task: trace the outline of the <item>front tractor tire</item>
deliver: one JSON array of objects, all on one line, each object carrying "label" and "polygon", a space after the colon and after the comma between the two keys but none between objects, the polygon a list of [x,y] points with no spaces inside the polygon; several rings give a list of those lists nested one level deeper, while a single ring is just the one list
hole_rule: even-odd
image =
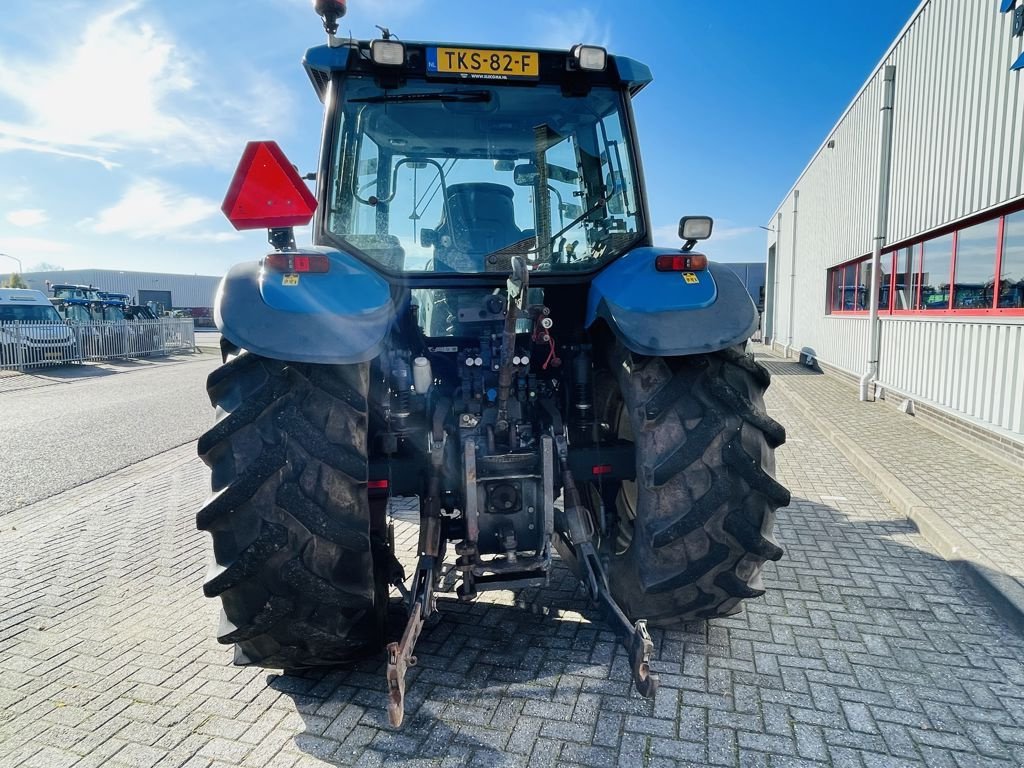
[{"label": "front tractor tire", "polygon": [[347,663],[379,651],[384,645],[390,551],[379,525],[372,525],[367,489],[367,400],[369,365],[324,366],[287,363],[242,352],[208,376],[207,389],[218,420],[198,441],[199,455],[212,471],[212,496],[197,514],[197,527],[212,534],[214,563],[203,586],[205,594],[223,602],[218,641],[235,645],[235,664],[287,669]]},{"label": "front tractor tire", "polygon": [[729,349],[709,354],[670,358],[637,356],[618,344],[612,351],[610,371],[597,382],[595,404],[602,428],[613,436],[634,442],[637,466],[636,482],[624,482],[605,503],[616,511],[615,537],[610,543],[609,583],[614,598],[632,620],[645,618],[654,626],[670,627],[686,621],[736,614],[743,599],[764,595],[761,574],[765,561],[778,559],[784,554],[772,535],[777,508],[789,505],[790,493],[774,479],[774,450],[785,441],[785,429],[766,415],[762,396],[770,383],[769,371],[739,350]]}]

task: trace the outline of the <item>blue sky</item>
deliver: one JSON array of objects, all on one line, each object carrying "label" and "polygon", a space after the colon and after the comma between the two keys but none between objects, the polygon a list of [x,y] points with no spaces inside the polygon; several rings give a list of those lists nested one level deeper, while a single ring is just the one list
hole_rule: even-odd
[{"label": "blue sky", "polygon": [[[234,262],[261,257],[266,247],[263,232],[235,233],[218,208],[246,140],[274,138],[303,171],[315,169],[322,111],[299,61],[306,48],[323,42],[323,32],[308,0],[66,1],[59,3],[7,3],[0,32],[0,252],[20,258],[27,270],[44,263],[70,268],[95,267],[220,275]],[[377,35],[373,24],[388,26],[403,39],[565,47],[577,42],[596,43],[649,64],[656,78],[635,103],[657,244],[676,245],[676,223],[682,214],[709,214],[717,218],[716,235],[705,248],[712,258],[729,261],[763,260],[765,233],[759,230],[917,5],[919,0],[859,0],[853,3],[794,0],[744,4],[710,0],[652,0],[569,2],[450,0],[351,0],[341,31],[365,38]],[[0,258],[0,272],[13,268],[13,261]]]}]

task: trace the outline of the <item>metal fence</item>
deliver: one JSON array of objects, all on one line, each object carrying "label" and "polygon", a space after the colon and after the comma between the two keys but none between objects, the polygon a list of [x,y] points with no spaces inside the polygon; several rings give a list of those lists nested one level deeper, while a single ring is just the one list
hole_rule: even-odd
[{"label": "metal fence", "polygon": [[194,326],[192,318],[165,318],[157,320],[89,322],[72,324],[26,321],[0,322],[0,370],[26,370],[50,365],[76,363],[92,360],[121,359],[156,356],[195,350]]}]

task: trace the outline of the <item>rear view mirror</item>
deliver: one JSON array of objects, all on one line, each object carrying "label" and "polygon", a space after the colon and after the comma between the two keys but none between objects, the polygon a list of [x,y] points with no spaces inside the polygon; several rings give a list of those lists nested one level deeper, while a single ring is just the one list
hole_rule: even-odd
[{"label": "rear view mirror", "polygon": [[513,179],[514,184],[520,186],[535,186],[538,180],[539,174],[536,165],[532,163],[528,163],[519,165],[514,168]]},{"label": "rear view mirror", "polygon": [[579,174],[575,171],[558,165],[548,164],[547,168],[548,176],[550,180],[556,181],[568,184],[576,184],[579,180]]},{"label": "rear view mirror", "polygon": [[514,160],[506,160],[494,160],[494,171],[501,172],[514,171],[515,167],[515,163]]},{"label": "rear view mirror", "polygon": [[[526,163],[515,167],[513,179],[515,184],[521,186],[532,186],[536,184],[539,176],[537,166],[532,163]],[[549,180],[569,184],[576,184],[579,180],[579,175],[576,171],[557,165],[547,164],[546,169]]]},{"label": "rear view mirror", "polygon": [[607,174],[605,181],[605,196],[608,201],[608,209],[610,214],[615,215],[624,215],[626,212],[624,199],[623,195],[625,187],[622,174],[617,171]]}]

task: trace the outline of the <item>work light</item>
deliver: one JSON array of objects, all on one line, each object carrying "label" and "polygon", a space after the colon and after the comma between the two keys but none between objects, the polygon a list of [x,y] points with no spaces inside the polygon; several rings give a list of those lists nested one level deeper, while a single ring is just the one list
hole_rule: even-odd
[{"label": "work light", "polygon": [[710,238],[713,230],[713,218],[705,216],[690,216],[681,218],[679,226],[679,237],[684,240],[688,241],[693,240],[702,240]]},{"label": "work light", "polygon": [[607,53],[604,48],[596,46],[577,45],[572,48],[571,53],[575,61],[577,67],[582,70],[597,71],[602,71],[606,68],[607,62]]},{"label": "work light", "polygon": [[371,58],[375,64],[387,66],[400,66],[404,64],[405,56],[404,45],[399,41],[378,39],[371,42]]}]

